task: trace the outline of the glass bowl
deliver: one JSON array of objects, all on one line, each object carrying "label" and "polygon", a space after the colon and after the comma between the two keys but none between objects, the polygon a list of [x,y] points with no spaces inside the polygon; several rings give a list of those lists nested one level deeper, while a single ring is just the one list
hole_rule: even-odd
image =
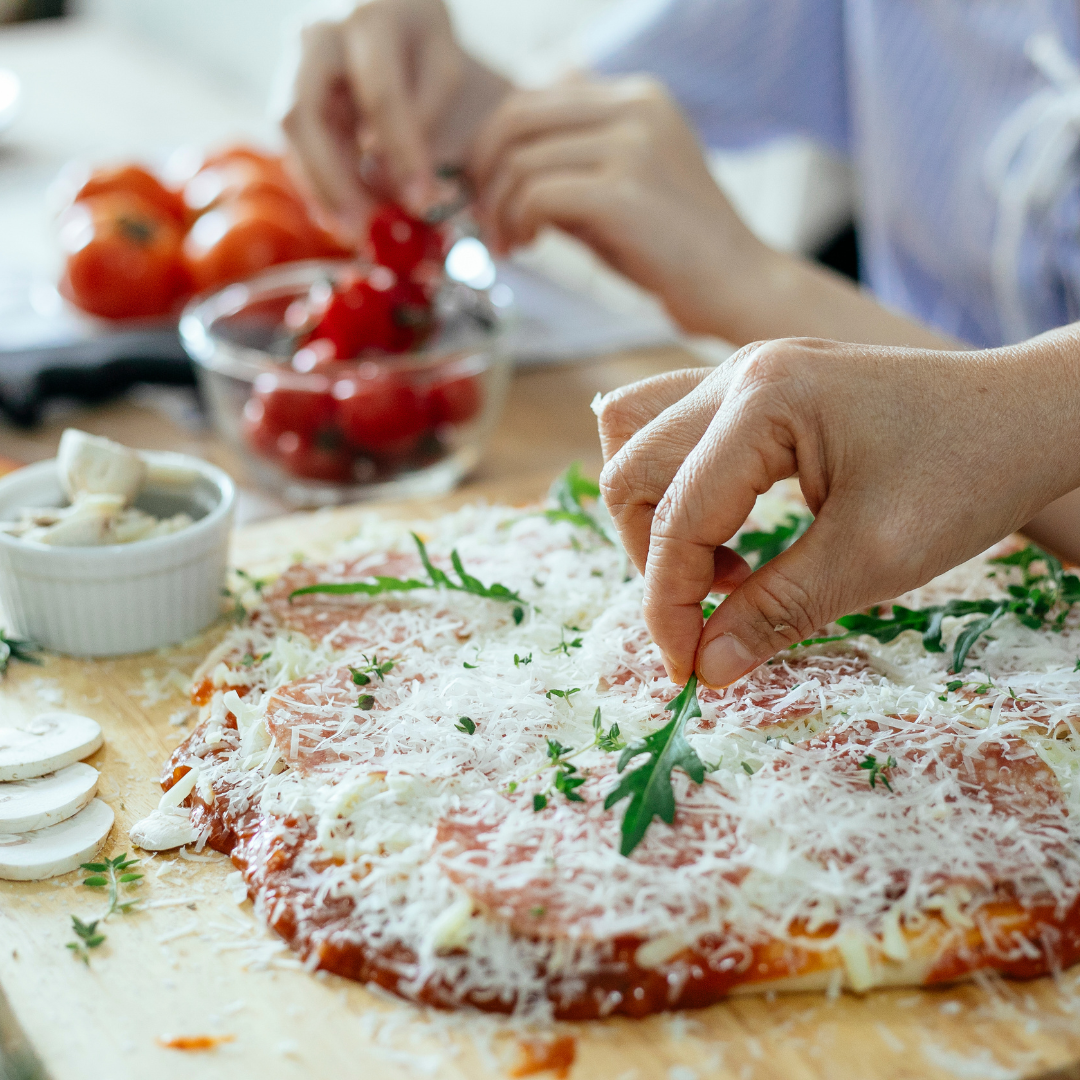
[{"label": "glass bowl", "polygon": [[504,345],[512,298],[505,285],[480,289],[448,278],[434,296],[435,329],[422,350],[403,354],[369,353],[348,361],[314,365],[314,370],[296,370],[292,364],[297,344],[286,315],[291,305],[358,273],[357,261],[310,261],[283,265],[191,303],[180,320],[180,338],[195,363],[200,388],[216,429],[237,449],[257,481],[292,507],[311,507],[372,499],[420,497],[447,493],[477,464],[503,406],[512,363]]}]

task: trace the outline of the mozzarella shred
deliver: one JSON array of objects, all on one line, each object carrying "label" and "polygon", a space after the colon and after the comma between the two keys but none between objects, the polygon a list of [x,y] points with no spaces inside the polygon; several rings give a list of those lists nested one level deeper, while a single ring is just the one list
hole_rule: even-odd
[{"label": "mozzarella shred", "polygon": [[[701,717],[687,724],[686,737],[708,770],[703,785],[674,771],[674,824],[656,819],[629,858],[618,852],[624,802],[606,810],[603,801],[618,781],[617,755],[595,746],[594,716],[632,742],[662,727],[676,693],[642,619],[642,584],[619,551],[584,529],[528,511],[478,506],[416,524],[436,564],[449,570],[451,550],[483,584],[500,583],[523,598],[523,618],[509,604],[445,587],[365,596],[290,593],[311,583],[424,576],[407,526],[379,522],[347,543],[329,564],[294,566],[269,588],[196,673],[202,722],[167,764],[166,789],[197,767],[185,804],[210,845],[233,854],[259,912],[309,963],[435,1005],[580,1019],[705,1004],[734,991],[878,986],[951,980],[988,967],[1021,977],[1044,973],[1080,957],[1080,624],[1072,615],[1057,632],[1031,630],[1006,616],[973,649],[963,676],[949,674],[950,647],[966,620],[945,619],[942,654],[927,653],[911,631],[884,645],[868,638],[791,649],[722,692],[701,691]],[[1002,594],[1013,579],[983,556],[951,571],[904,602]],[[572,800],[554,788],[551,742],[569,749],[580,784]],[[780,518],[776,496],[765,496],[748,528]]]}]

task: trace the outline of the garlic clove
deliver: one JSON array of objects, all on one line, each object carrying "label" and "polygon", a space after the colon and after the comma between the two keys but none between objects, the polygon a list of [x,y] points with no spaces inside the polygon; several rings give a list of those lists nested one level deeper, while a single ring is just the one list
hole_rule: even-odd
[{"label": "garlic clove", "polygon": [[190,810],[184,808],[174,807],[165,809],[157,808],[147,817],[132,825],[128,833],[132,843],[145,850],[152,851],[162,851],[171,850],[197,841],[200,833],[191,822]]},{"label": "garlic clove", "polygon": [[62,434],[57,455],[57,472],[62,487],[70,500],[74,501],[82,494],[104,494],[120,496],[124,506],[132,500],[146,478],[147,466],[137,452],[104,437],[94,436],[76,429],[66,429]]}]

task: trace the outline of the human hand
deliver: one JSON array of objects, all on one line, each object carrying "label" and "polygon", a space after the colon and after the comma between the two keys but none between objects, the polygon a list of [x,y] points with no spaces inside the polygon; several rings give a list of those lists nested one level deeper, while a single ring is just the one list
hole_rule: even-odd
[{"label": "human hand", "polygon": [[[707,686],[726,686],[781,649],[809,637],[841,615],[893,598],[976,554],[1018,528],[1053,500],[1080,485],[1080,382],[1077,378],[1080,330],[1072,326],[1002,350],[959,352],[851,345],[810,339],[780,340],[746,346],[717,369],[671,373],[628,386],[604,397],[597,410],[606,465],[601,478],[602,493],[632,561],[644,575],[645,618],[673,679],[684,683],[694,669]],[[725,544],[745,521],[757,496],[781,478],[797,475],[815,521],[801,539],[755,573]],[[702,628],[700,601],[713,589],[731,593]]]},{"label": "human hand", "polygon": [[509,90],[509,83],[465,54],[456,41],[442,0],[373,0],[357,5],[345,19],[313,22],[302,31],[299,58],[282,119],[292,158],[314,195],[347,233],[358,233],[375,202],[391,197],[418,216],[445,197],[435,173],[435,166],[461,163],[474,128]]},{"label": "human hand", "polygon": [[691,331],[714,332],[725,323],[717,308],[733,303],[746,281],[764,277],[758,266],[767,251],[740,221],[709,172],[700,145],[679,108],[658,82],[636,76],[617,79],[572,78],[545,90],[510,92],[478,131],[469,156],[469,171],[478,193],[478,215],[489,244],[500,253],[531,241],[544,226],[555,225],[581,239],[616,269],[659,296],[678,323]]}]

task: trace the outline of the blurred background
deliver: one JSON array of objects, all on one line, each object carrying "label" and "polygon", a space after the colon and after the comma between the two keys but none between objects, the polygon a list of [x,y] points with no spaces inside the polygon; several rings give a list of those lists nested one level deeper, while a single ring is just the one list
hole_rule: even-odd
[{"label": "blurred background", "polygon": [[[24,462],[51,455],[62,426],[75,423],[135,444],[195,450],[231,468],[244,486],[241,463],[209,438],[211,424],[193,389],[140,384],[115,395],[130,379],[90,381],[70,401],[68,373],[41,378],[37,356],[27,350],[44,328],[65,348],[64,334],[81,334],[52,288],[61,268],[55,221],[55,178],[72,161],[96,165],[131,159],[159,166],[179,147],[211,148],[238,141],[280,147],[273,107],[281,72],[303,20],[345,7],[291,0],[188,0],[178,5],[141,0],[0,0],[0,66],[18,77],[19,100],[0,105],[0,406],[0,455]],[[605,267],[582,244],[550,231],[501,269],[525,315],[515,349],[516,368],[566,366],[639,348],[688,348],[694,356],[670,356],[667,366],[717,362],[732,351],[725,342],[682,335],[653,298]],[[810,255],[855,278],[858,272],[850,176],[845,165],[806,140],[786,138],[746,152],[712,154],[714,173],[751,229],[775,248]],[[520,84],[541,85],[576,66],[596,21],[634,17],[649,0],[448,0],[459,35],[471,52]],[[564,438],[539,423],[532,437],[501,442],[497,431],[484,476],[531,463],[541,441]],[[247,519],[285,508],[253,482],[242,511]],[[596,385],[641,376],[637,368],[615,367]],[[596,443],[591,413],[574,437]],[[511,395],[537,392],[516,381]],[[567,391],[551,383],[553,403]],[[95,395],[105,402],[95,410],[85,408]]]}]

